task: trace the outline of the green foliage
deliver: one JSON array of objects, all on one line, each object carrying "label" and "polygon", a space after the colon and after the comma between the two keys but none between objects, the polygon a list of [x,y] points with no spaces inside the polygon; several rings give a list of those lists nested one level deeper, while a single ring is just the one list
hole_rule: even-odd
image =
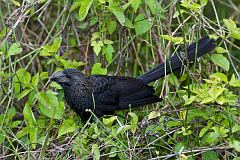
[{"label": "green foliage", "polygon": [[[239,37],[240,33],[239,22],[239,9],[237,0],[229,0],[230,5],[219,1],[197,0],[166,1],[158,0],[96,0],[50,1],[42,0],[37,3],[31,0],[24,1],[13,0],[1,2],[0,13],[0,129],[1,159],[132,159],[232,159],[236,160],[240,158],[239,89],[240,85],[239,74]],[[173,73],[163,79],[152,84],[156,91],[156,95],[163,98],[162,102],[145,107],[133,108],[129,111],[120,111],[113,115],[108,115],[100,119],[95,118],[93,122],[82,123],[79,117],[64,102],[64,94],[60,85],[49,81],[49,76],[55,71],[70,68],[76,68],[89,75],[98,74],[102,75],[137,76],[154,67],[180,50],[184,51],[186,45],[205,35],[209,35],[217,39],[217,47],[213,54],[204,56],[193,65],[188,65],[182,68],[183,75],[179,78],[178,73]]]},{"label": "green foliage", "polygon": [[[235,87],[239,87],[240,80],[236,80],[234,75],[233,74],[229,83],[225,74],[219,73],[215,73],[210,76],[212,78],[210,79],[204,79],[206,83],[201,85],[191,85],[190,88],[190,92],[192,93],[189,98],[188,93],[184,91],[181,93],[185,92],[184,96],[183,94],[182,96],[185,102],[185,105],[189,105],[193,103],[194,102],[199,102],[202,104],[216,103],[222,105],[228,104],[231,105],[236,105],[237,100],[238,96],[228,89],[227,86],[230,87],[230,86]],[[181,91],[177,91],[180,92],[182,92]]]}]

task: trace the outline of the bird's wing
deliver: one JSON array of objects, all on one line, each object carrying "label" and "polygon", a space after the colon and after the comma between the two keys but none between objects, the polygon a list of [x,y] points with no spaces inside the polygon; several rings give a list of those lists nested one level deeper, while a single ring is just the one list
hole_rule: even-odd
[{"label": "bird's wing", "polygon": [[157,97],[158,96],[153,95],[155,91],[152,87],[147,85],[142,82],[143,81],[138,79],[127,77],[123,77],[109,76],[111,77],[96,75],[90,77],[95,80],[94,81],[94,92],[96,96],[97,94],[97,98],[96,100],[100,103],[98,104],[113,105],[118,106],[117,110],[118,109],[124,109],[129,107],[129,105],[133,106],[140,106],[156,102],[161,100]]}]

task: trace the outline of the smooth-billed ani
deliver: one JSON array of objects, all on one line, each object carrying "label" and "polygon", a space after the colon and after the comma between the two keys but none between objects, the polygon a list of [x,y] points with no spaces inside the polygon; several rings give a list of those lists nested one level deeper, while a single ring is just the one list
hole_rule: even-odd
[{"label": "smooth-billed ani", "polygon": [[177,53],[164,63],[136,78],[127,77],[113,76],[97,75],[87,76],[83,74],[79,71],[75,69],[66,69],[62,71],[55,72],[50,78],[53,81],[57,82],[62,86],[64,90],[64,94],[66,101],[79,116],[85,121],[92,115],[88,112],[86,112],[86,109],[90,109],[99,117],[108,114],[113,114],[115,110],[120,110],[129,108],[129,106],[136,107],[145,105],[161,101],[161,100],[158,96],[154,95],[155,91],[152,86],[149,86],[148,84],[174,71],[181,69],[185,64],[189,62],[193,62],[197,57],[200,57],[207,53],[213,51],[216,46],[215,40],[211,39],[207,36],[199,40],[199,41],[188,46],[187,49]]}]

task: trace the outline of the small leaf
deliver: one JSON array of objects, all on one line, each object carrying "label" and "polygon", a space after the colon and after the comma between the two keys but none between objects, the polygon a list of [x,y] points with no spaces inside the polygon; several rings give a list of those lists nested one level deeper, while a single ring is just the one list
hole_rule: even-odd
[{"label": "small leaf", "polygon": [[136,35],[140,35],[145,33],[146,32],[150,29],[151,29],[152,24],[150,23],[152,22],[147,21],[149,20],[145,18],[144,14],[141,13],[135,18],[134,23],[134,27],[136,34]]},{"label": "small leaf", "polygon": [[221,81],[228,83],[228,80],[226,75],[222,73],[218,72],[216,73],[214,73],[210,75],[210,77],[218,80]]},{"label": "small leaf", "polygon": [[19,54],[23,51],[21,47],[20,43],[13,43],[10,47],[7,53],[7,54],[6,58],[10,57],[10,56]]},{"label": "small leaf", "polygon": [[128,113],[131,117],[132,119],[130,123],[131,123],[130,127],[132,132],[133,133],[137,132],[136,131],[138,121],[138,117],[135,113],[131,112],[129,113]]},{"label": "small leaf", "polygon": [[240,141],[238,140],[231,140],[229,144],[230,146],[230,147],[234,148],[237,152],[240,152]]},{"label": "small leaf", "polygon": [[100,160],[100,153],[99,148],[97,144],[93,144],[92,146],[92,150],[91,151],[94,157],[94,160]]},{"label": "small leaf", "polygon": [[95,63],[92,69],[91,74],[92,75],[96,74],[105,75],[107,74],[107,69],[105,68],[101,68],[101,63]]},{"label": "small leaf", "polygon": [[182,38],[184,37],[175,37],[168,35],[160,35],[161,37],[165,39],[170,41],[175,44],[182,44],[184,39]]},{"label": "small leaf", "polygon": [[97,56],[98,56],[100,51],[101,51],[103,44],[103,42],[101,41],[93,41],[91,44],[92,47],[93,45],[93,49]]},{"label": "small leaf", "polygon": [[233,74],[229,83],[230,86],[236,87],[240,87],[240,80],[235,78],[235,75]]},{"label": "small leaf", "polygon": [[121,8],[116,7],[113,7],[109,8],[112,13],[114,14],[121,25],[124,26],[125,20],[125,16]]},{"label": "small leaf", "polygon": [[194,96],[191,96],[191,97],[185,100],[185,104],[183,105],[189,105],[193,103],[196,99],[198,97]]},{"label": "small leaf", "polygon": [[148,120],[154,119],[158,117],[160,117],[160,112],[155,111],[151,111],[153,112],[150,112],[148,116]]},{"label": "small leaf", "polygon": [[107,30],[109,34],[112,34],[115,30],[117,26],[117,25],[116,21],[113,21],[113,20],[107,23]]},{"label": "small leaf", "polygon": [[130,3],[135,12],[135,14],[138,8],[141,3],[141,0],[129,0]]},{"label": "small leaf", "polygon": [[229,52],[225,49],[221,47],[218,47],[214,50],[216,50],[216,52],[220,54],[221,53],[227,53]]},{"label": "small leaf", "polygon": [[113,116],[109,118],[103,118],[102,120],[104,125],[109,126],[111,126],[117,118],[116,116]]},{"label": "small leaf", "polygon": [[23,112],[24,118],[27,123],[26,122],[27,126],[32,127],[34,127],[37,121],[36,120],[31,108],[30,107],[30,106],[27,102],[24,107]]},{"label": "small leaf", "polygon": [[133,24],[127,17],[125,20],[125,25],[126,27],[131,29],[134,28]]},{"label": "small leaf", "polygon": [[216,100],[216,98],[222,94],[225,89],[226,91],[226,88],[216,87],[218,86],[214,86],[208,91],[210,92],[208,92],[211,97]]},{"label": "small leaf", "polygon": [[79,20],[81,21],[85,19],[93,2],[93,0],[82,0],[81,2],[81,6],[79,10]]},{"label": "small leaf", "polygon": [[63,37],[56,37],[54,40],[52,45],[51,46],[51,52],[55,52],[56,53],[60,47],[61,46],[62,38]]},{"label": "small leaf", "polygon": [[210,129],[206,127],[204,127],[204,129],[203,127],[199,133],[199,138],[203,137],[203,135]]},{"label": "small leaf", "polygon": [[107,45],[106,49],[106,53],[105,53],[106,55],[106,59],[109,65],[112,61],[112,59],[114,50],[112,46],[113,45]]},{"label": "small leaf", "polygon": [[78,8],[79,6],[80,8],[81,2],[82,1],[74,1],[70,9],[70,13],[71,12]]},{"label": "small leaf", "polygon": [[145,2],[150,9],[152,14],[158,14],[162,12],[164,12],[163,8],[162,8],[160,3],[158,1],[154,0],[146,0]]},{"label": "small leaf", "polygon": [[37,74],[32,77],[32,85],[34,89],[35,89],[39,88],[37,87],[40,80],[40,76],[38,72]]},{"label": "small leaf", "polygon": [[18,7],[22,6],[21,5],[18,1],[14,0],[11,0],[13,4],[17,6]]},{"label": "small leaf", "polygon": [[202,156],[202,160],[219,160],[217,152],[213,151],[207,151],[203,153]]},{"label": "small leaf", "polygon": [[236,125],[232,127],[232,131],[233,133],[236,132],[240,131],[240,125]]},{"label": "small leaf", "polygon": [[223,21],[225,25],[229,31],[233,38],[238,39],[240,40],[240,28],[237,28],[237,26],[235,22],[233,20],[229,19],[223,19]]},{"label": "small leaf", "polygon": [[201,6],[205,6],[208,2],[208,0],[200,0],[200,2]]},{"label": "small leaf", "polygon": [[202,99],[201,104],[206,104],[207,103],[214,102],[214,99],[211,97],[206,97]]},{"label": "small leaf", "polygon": [[42,114],[50,118],[57,119],[61,119],[63,115],[64,111],[64,102],[59,102],[57,97],[56,96],[52,91],[48,90],[46,93],[42,92],[38,93],[36,96],[39,102],[39,108]]},{"label": "small leaf", "polygon": [[29,94],[32,90],[33,89],[25,89],[25,91],[24,89],[18,97],[18,102],[20,100]]},{"label": "small leaf", "polygon": [[60,127],[57,138],[58,138],[65,134],[72,132],[74,132],[76,128],[76,125],[73,119],[65,119]]},{"label": "small leaf", "polygon": [[176,86],[180,85],[179,84],[178,79],[174,74],[170,74],[168,78],[170,79],[168,79],[170,84]]},{"label": "small leaf", "polygon": [[226,57],[225,57],[221,54],[212,54],[211,57],[211,61],[215,64],[222,68],[226,71],[230,70],[229,69],[229,65],[230,66],[229,62]]}]

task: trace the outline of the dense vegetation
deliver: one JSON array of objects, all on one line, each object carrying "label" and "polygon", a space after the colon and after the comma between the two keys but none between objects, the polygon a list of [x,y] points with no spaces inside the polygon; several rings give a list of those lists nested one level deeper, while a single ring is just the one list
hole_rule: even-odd
[{"label": "dense vegetation", "polygon": [[[67,0],[2,0],[0,4],[0,129],[0,159],[87,159],[91,158],[98,159],[202,159],[206,160],[225,159],[240,159],[240,110],[239,106],[240,70],[240,30],[239,26],[240,0],[171,0]],[[78,116],[64,102],[63,90],[58,84],[49,81],[49,77],[54,71],[66,68],[76,68],[87,74],[103,74],[135,77],[161,63],[177,51],[184,48],[190,43],[208,34],[217,39],[218,46],[214,52],[205,56],[193,64],[152,84],[157,91],[156,94],[164,99],[161,103],[123,111],[119,111],[114,115],[107,116],[90,123],[83,124]]]}]

